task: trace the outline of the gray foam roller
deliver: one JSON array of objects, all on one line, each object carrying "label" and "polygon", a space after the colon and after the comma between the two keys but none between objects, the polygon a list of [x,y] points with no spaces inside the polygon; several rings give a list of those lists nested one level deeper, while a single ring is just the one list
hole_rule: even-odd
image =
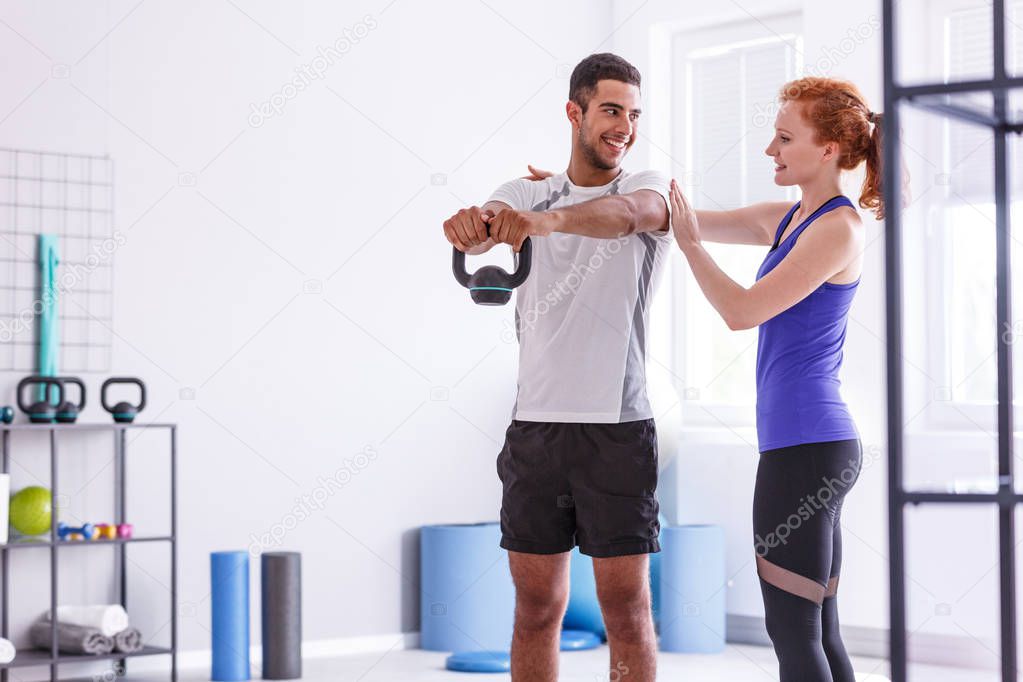
[{"label": "gray foam roller", "polygon": [[301,678],[302,670],[301,643],[301,555],[296,552],[272,552],[262,554],[261,562],[262,644],[262,679],[280,680]]}]

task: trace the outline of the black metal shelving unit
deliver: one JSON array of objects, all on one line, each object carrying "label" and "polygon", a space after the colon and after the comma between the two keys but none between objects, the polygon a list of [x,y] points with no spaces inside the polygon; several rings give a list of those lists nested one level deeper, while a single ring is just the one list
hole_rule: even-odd
[{"label": "black metal shelving unit", "polygon": [[[991,0],[993,32],[993,78],[952,83],[932,83],[908,86],[897,83],[897,29],[895,0],[883,0],[884,136],[884,191],[886,207],[885,244],[887,357],[889,547],[890,555],[890,653],[892,682],[907,682],[905,541],[905,506],[927,504],[978,504],[997,505],[999,522],[1000,639],[1001,679],[1005,682],[1017,682],[1017,631],[1015,565],[1016,531],[1014,513],[1023,496],[1016,492],[1013,459],[1013,437],[1011,339],[997,332],[998,491],[990,493],[957,493],[905,490],[904,485],[903,448],[902,304],[902,245],[900,129],[900,105],[905,104],[975,125],[987,126],[994,134],[994,186],[996,241],[996,320],[998,332],[1011,327],[1011,275],[1007,135],[1023,133],[1023,114],[1009,109],[1009,93],[1023,91],[1023,77],[1007,74],[1005,0]],[[991,105],[980,105],[970,95],[991,95]]]},{"label": "black metal shelving unit", "polygon": [[[12,434],[20,432],[43,432],[49,434],[52,515],[49,538],[21,538],[0,546],[0,602],[0,637],[9,638],[10,553],[14,551],[26,551],[33,548],[48,548],[50,555],[50,608],[52,614],[58,605],[58,551],[81,551],[90,546],[115,546],[119,604],[127,608],[127,576],[126,571],[127,545],[133,543],[169,542],[171,560],[170,611],[170,647],[149,646],[130,654],[115,652],[105,655],[71,655],[58,653],[55,622],[51,633],[52,641],[51,650],[19,650],[13,662],[0,665],[0,682],[8,682],[9,670],[14,667],[49,666],[51,682],[59,682],[59,665],[115,659],[119,665],[119,676],[125,673],[128,658],[158,655],[170,655],[170,680],[177,681],[177,606],[176,447],[176,425],[167,423],[151,424],[84,424],[32,424],[0,425],[0,439],[2,443],[2,473],[9,473]],[[81,541],[60,541],[57,535],[57,512],[58,482],[57,473],[58,437],[83,432],[111,432],[114,437],[115,463],[115,524],[126,522],[126,472],[127,432],[138,429],[166,429],[169,435],[170,465],[169,477],[170,491],[170,535],[141,536],[124,539]]]}]

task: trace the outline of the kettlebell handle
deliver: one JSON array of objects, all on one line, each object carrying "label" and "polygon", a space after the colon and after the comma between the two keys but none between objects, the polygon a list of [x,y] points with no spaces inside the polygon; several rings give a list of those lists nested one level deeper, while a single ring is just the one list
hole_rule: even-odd
[{"label": "kettlebell handle", "polygon": [[135,408],[137,412],[141,412],[144,408],[146,404],[146,389],[145,385],[140,379],[133,377],[111,377],[103,382],[101,389],[101,404],[104,410],[108,412],[114,412],[114,407],[109,405],[107,401],[107,390],[110,385],[117,384],[134,384],[138,386],[140,390],[140,397],[138,405]]},{"label": "kettlebell handle", "polygon": [[[56,386],[58,390],[58,401],[56,407],[63,403],[65,398],[65,393],[64,386],[61,380],[57,378],[38,375],[31,375],[20,380],[17,386],[17,400],[19,408],[23,412],[27,414],[31,412],[31,405],[27,405],[24,401],[24,389],[26,386],[39,384]],[[47,400],[41,401],[53,406],[49,401],[49,390],[46,390],[46,396]]]},{"label": "kettlebell handle", "polygon": [[83,382],[79,377],[67,376],[65,377],[59,377],[61,382],[67,384],[74,384],[78,386],[80,393],[80,397],[79,401],[76,405],[77,409],[80,411],[86,406],[86,388]]},{"label": "kettlebell handle", "polygon": [[[515,269],[513,273],[508,274],[509,280],[508,284],[509,288],[516,288],[525,282],[531,270],[531,238],[527,237],[523,242],[520,250],[516,255]],[[468,288],[470,284],[471,276],[467,271],[465,265],[465,253],[453,246],[452,268],[455,279],[462,286]]]}]

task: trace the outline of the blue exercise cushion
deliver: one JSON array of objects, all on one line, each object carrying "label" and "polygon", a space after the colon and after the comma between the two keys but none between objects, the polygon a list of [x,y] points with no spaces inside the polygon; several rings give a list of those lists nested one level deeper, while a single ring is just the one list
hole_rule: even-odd
[{"label": "blue exercise cushion", "polygon": [[501,651],[470,651],[454,653],[446,658],[446,668],[453,671],[479,673],[508,673],[511,669],[509,652]]},{"label": "blue exercise cushion", "polygon": [[562,630],[560,640],[560,651],[567,651],[586,650],[595,648],[601,645],[601,638],[592,632],[580,630]]},{"label": "blue exercise cushion", "polygon": [[661,568],[661,611],[660,650],[681,653],[719,653],[725,649],[726,601],[724,588],[727,581],[725,554],[725,535],[722,527],[714,525],[687,525],[662,528],[661,539],[664,555]]},{"label": "blue exercise cushion", "polygon": [[420,603],[420,647],[426,650],[452,652],[479,650],[499,651],[510,649],[512,639],[515,601],[514,588],[509,568],[508,553],[500,547],[501,532],[499,523],[423,526],[420,536],[421,588]]}]

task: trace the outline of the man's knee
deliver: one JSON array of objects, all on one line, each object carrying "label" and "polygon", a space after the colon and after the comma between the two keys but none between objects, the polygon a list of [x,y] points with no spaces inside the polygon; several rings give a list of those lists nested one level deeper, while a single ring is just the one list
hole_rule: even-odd
[{"label": "man's knee", "polygon": [[652,617],[650,595],[645,586],[638,589],[632,589],[613,592],[605,595],[601,603],[601,608],[609,638],[626,642],[638,642],[649,636],[652,629]]},{"label": "man's knee", "polygon": [[542,631],[560,628],[567,604],[568,598],[567,590],[563,590],[557,587],[534,587],[525,589],[516,589],[515,626],[530,631]]}]

